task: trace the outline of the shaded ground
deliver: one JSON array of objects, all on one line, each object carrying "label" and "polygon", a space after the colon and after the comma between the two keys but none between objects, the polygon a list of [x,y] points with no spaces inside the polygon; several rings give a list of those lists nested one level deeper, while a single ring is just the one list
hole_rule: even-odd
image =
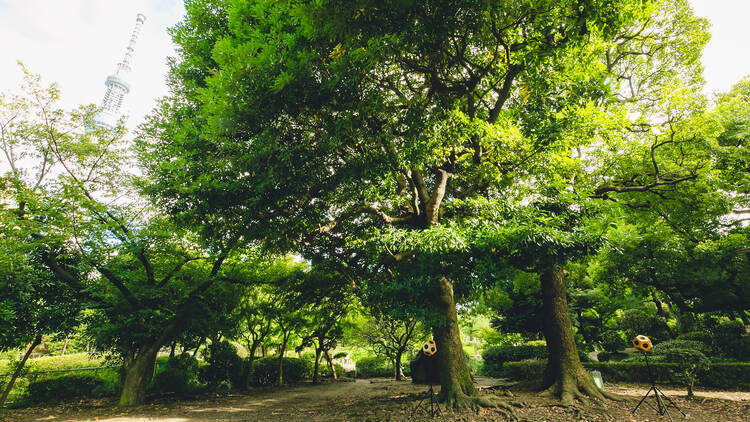
[{"label": "shaded ground", "polygon": [[[281,388],[256,389],[244,394],[205,395],[189,400],[178,400],[168,397],[154,397],[149,405],[124,409],[114,408],[115,400],[90,400],[50,406],[8,411],[0,415],[1,421],[80,421],[133,422],[284,421],[406,421],[427,387],[382,379],[316,385],[303,385]],[[631,415],[632,408],[648,389],[648,385],[632,384],[607,385],[606,389],[627,396],[624,402],[606,402],[603,407],[594,402],[567,409],[559,406],[552,400],[540,398],[530,386],[515,384],[503,384],[491,379],[480,378],[477,383],[484,392],[510,392],[506,400],[514,406],[519,420],[532,421],[633,421],[642,422],[663,420],[650,408],[642,405],[635,417]],[[750,392],[697,392],[697,400],[686,400],[684,391],[665,387],[665,391],[688,416],[688,420],[704,422],[715,421],[750,421]],[[498,410],[487,409],[477,413],[469,411],[457,413],[450,411],[444,413],[447,421],[503,421],[508,419]],[[412,420],[419,421],[434,420],[419,412]],[[672,415],[676,421],[682,420],[681,414],[673,410]]]}]

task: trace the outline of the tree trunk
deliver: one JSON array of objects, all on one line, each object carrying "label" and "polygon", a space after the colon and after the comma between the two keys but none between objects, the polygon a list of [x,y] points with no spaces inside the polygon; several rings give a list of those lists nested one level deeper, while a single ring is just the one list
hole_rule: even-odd
[{"label": "tree trunk", "polygon": [[197,354],[200,348],[206,340],[206,338],[203,338],[198,344],[198,345],[194,351],[192,355],[193,357],[197,357]]},{"label": "tree trunk", "polygon": [[175,355],[176,346],[176,342],[174,342],[171,344],[169,358],[173,358]]},{"label": "tree trunk", "polygon": [[3,407],[17,379],[24,367],[28,359],[35,348],[41,343],[42,339],[42,334],[37,335],[24,355],[23,359],[21,361],[17,366],[13,374],[0,399],[0,410]]},{"label": "tree trunk", "polygon": [[474,407],[468,400],[470,396],[477,396],[478,392],[474,386],[470,376],[466,359],[461,343],[452,285],[448,278],[442,277],[436,282],[438,297],[434,307],[445,318],[441,325],[433,327],[433,334],[437,349],[436,357],[439,369],[441,389],[439,395],[439,400],[446,403],[446,407]]},{"label": "tree trunk", "polygon": [[313,383],[314,384],[318,384],[319,382],[319,366],[321,354],[321,349],[317,347],[316,347],[315,351],[316,355],[314,364]]},{"label": "tree trunk", "polygon": [[260,341],[254,341],[250,345],[249,349],[248,362],[246,363],[245,378],[245,387],[246,389],[250,387],[252,381],[253,371],[253,364],[255,355],[258,347],[259,347]]},{"label": "tree trunk", "polygon": [[141,349],[128,364],[127,367],[123,368],[125,372],[119,404],[121,406],[139,405],[145,403],[146,391],[146,387],[151,374],[153,371],[153,367],[159,346],[152,345],[152,346]]},{"label": "tree trunk", "polygon": [[397,381],[402,381],[404,378],[403,370],[401,361],[403,352],[402,350],[398,350],[395,355],[394,363],[395,379]]},{"label": "tree trunk", "polygon": [[64,356],[69,342],[70,334],[71,333],[67,333],[66,336],[65,341],[62,348],[61,352],[61,356]]},{"label": "tree trunk", "polygon": [[324,354],[325,358],[329,365],[331,372],[333,380],[337,380],[338,379],[337,374],[335,370],[335,367],[327,349],[326,351],[325,349]]},{"label": "tree trunk", "polygon": [[282,386],[283,384],[283,365],[284,353],[286,349],[286,346],[288,338],[286,335],[284,335],[282,344],[280,345],[279,362],[278,386]]},{"label": "tree trunk", "polygon": [[559,397],[563,405],[571,405],[576,398],[585,400],[583,392],[592,397],[602,399],[606,396],[610,398],[615,398],[615,396],[605,393],[596,386],[590,374],[583,368],[577,351],[567,302],[565,280],[565,271],[558,266],[544,270],[540,275],[541,287],[543,298],[543,331],[546,339],[549,358],[544,378],[545,394]]}]

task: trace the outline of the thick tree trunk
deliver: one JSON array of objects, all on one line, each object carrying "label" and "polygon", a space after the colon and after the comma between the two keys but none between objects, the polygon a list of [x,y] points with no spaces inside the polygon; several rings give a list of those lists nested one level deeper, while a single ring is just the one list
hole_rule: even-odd
[{"label": "thick tree trunk", "polygon": [[0,410],[3,407],[17,379],[24,367],[28,359],[32,353],[35,348],[41,343],[42,339],[42,335],[37,335],[24,355],[23,359],[21,361],[17,366],[8,384],[0,397]]},{"label": "thick tree trunk", "polygon": [[446,407],[463,407],[469,404],[465,402],[469,396],[478,396],[478,391],[474,386],[471,378],[460,338],[456,309],[451,281],[442,276],[437,282],[438,299],[435,305],[437,311],[442,315],[444,319],[441,325],[433,327],[433,334],[437,349],[436,357],[440,374],[441,389],[439,396],[439,400],[446,403]]},{"label": "thick tree trunk", "polygon": [[319,366],[321,355],[321,349],[320,349],[316,347],[316,351],[315,349],[316,356],[314,364],[313,383],[314,384],[318,384],[319,382]]},{"label": "thick tree trunk", "polygon": [[543,331],[546,339],[549,358],[544,378],[545,394],[559,397],[563,405],[571,405],[575,399],[585,400],[584,393],[592,397],[602,399],[606,396],[610,398],[617,397],[605,393],[596,386],[590,374],[583,368],[577,351],[567,302],[565,280],[565,272],[560,266],[544,270],[540,275],[541,287],[543,298]]},{"label": "thick tree trunk", "polygon": [[119,404],[121,406],[139,405],[145,403],[146,393],[146,388],[151,375],[153,372],[154,364],[159,347],[157,346],[150,346],[143,349],[123,368],[125,372]]},{"label": "thick tree trunk", "polygon": [[398,350],[396,353],[394,360],[394,365],[395,379],[396,381],[400,381],[404,380],[403,368],[401,362],[403,350]]}]

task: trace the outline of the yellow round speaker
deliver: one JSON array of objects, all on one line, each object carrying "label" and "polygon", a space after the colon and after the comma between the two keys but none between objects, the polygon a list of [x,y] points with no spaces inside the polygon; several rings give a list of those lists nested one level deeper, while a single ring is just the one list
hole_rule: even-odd
[{"label": "yellow round speaker", "polygon": [[637,335],[632,341],[634,347],[639,350],[646,352],[652,349],[653,345],[650,339],[646,336],[642,335]]},{"label": "yellow round speaker", "polygon": [[432,340],[427,340],[423,345],[421,349],[423,353],[427,356],[431,356],[435,354],[437,350],[436,343]]}]

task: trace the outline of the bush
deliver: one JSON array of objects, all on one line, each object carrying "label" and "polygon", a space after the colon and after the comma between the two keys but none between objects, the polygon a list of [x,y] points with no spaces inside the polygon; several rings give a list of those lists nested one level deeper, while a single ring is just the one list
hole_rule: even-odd
[{"label": "bush", "polygon": [[667,362],[674,362],[677,366],[675,375],[682,385],[687,387],[688,397],[693,397],[693,388],[698,378],[699,373],[707,371],[709,362],[705,354],[695,349],[687,348],[672,348],[665,353]]},{"label": "bush", "polygon": [[[279,357],[275,356],[271,356],[254,360],[251,381],[255,385],[272,385],[278,382]],[[283,357],[283,379],[285,383],[296,383],[310,378],[312,374],[312,363],[305,359]]]},{"label": "bush", "polygon": [[535,380],[542,379],[547,363],[547,359],[528,359],[523,361],[511,362],[506,362],[504,365],[504,375],[514,380]]},{"label": "bush", "polygon": [[547,348],[543,345],[522,345],[516,346],[506,345],[504,346],[492,346],[485,349],[482,354],[483,364],[481,372],[486,376],[497,377],[504,376],[503,369],[504,362],[513,362],[528,359],[545,359],[547,356]]},{"label": "bush", "polygon": [[[319,373],[321,377],[332,377],[329,365],[323,358],[321,361],[319,369]],[[344,367],[337,363],[333,363],[336,371],[337,377],[342,377],[346,376],[346,371]]]},{"label": "bush", "polygon": [[361,378],[378,377],[390,377],[394,375],[394,369],[392,365],[383,358],[377,357],[365,357],[356,361],[357,376]]},{"label": "bush", "polygon": [[217,386],[223,381],[229,381],[234,387],[240,387],[244,370],[244,361],[238,356],[236,347],[227,341],[210,344],[204,353],[204,357],[207,365],[200,368],[199,375],[200,380],[206,383],[213,388]]},{"label": "bush", "polygon": [[704,342],[692,340],[682,340],[679,339],[675,340],[670,340],[656,344],[652,349],[652,353],[657,360],[665,359],[667,361],[671,361],[667,357],[669,354],[675,351],[680,351],[684,350],[693,351],[706,355],[710,354],[711,350],[709,346]]},{"label": "bush", "polygon": [[173,392],[179,394],[189,394],[199,391],[203,386],[198,380],[199,366],[197,359],[186,353],[169,358],[163,371],[156,373],[149,388],[151,391],[160,392]]},{"label": "bush", "polygon": [[55,402],[66,399],[84,397],[102,397],[114,395],[116,392],[116,387],[113,383],[96,376],[90,375],[68,375],[55,378],[45,379],[30,383],[27,389],[28,401],[34,403],[43,403]]},{"label": "bush", "polygon": [[628,343],[624,336],[621,332],[617,331],[605,331],[602,336],[601,345],[605,351],[610,352],[616,352],[625,348],[628,347]]},{"label": "bush", "polygon": [[690,332],[682,333],[677,336],[677,340],[682,340],[699,341],[707,345],[713,344],[713,334],[709,332],[705,331],[692,331]]},{"label": "bush", "polygon": [[746,331],[744,326],[740,321],[732,320],[721,322],[714,330],[714,351],[719,355],[743,361],[750,359],[750,338],[745,335]]},{"label": "bush", "polygon": [[647,314],[646,312],[636,309],[628,309],[623,312],[619,319],[619,328],[624,331],[627,338],[631,339],[638,335],[645,335],[649,337],[654,341],[663,341],[669,339],[669,329],[664,319],[657,316]]}]

